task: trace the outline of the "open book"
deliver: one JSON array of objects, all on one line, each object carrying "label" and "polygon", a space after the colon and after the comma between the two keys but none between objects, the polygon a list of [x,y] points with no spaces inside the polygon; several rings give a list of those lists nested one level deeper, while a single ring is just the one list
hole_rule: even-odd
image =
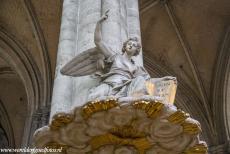
[{"label": "open book", "polygon": [[163,103],[169,104],[173,104],[174,102],[175,97],[177,88],[177,81],[175,77],[165,77],[161,78],[153,78],[148,81],[146,81],[146,87],[149,94],[149,95],[154,96],[156,96],[162,99]]}]

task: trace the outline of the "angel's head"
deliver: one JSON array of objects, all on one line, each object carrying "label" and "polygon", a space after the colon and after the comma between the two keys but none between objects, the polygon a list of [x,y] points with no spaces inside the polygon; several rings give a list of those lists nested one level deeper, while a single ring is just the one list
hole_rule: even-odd
[{"label": "angel's head", "polygon": [[138,38],[136,37],[132,37],[134,38],[129,38],[128,40],[123,43],[122,53],[125,53],[130,56],[136,56],[140,53],[141,47],[141,43],[140,45]]}]

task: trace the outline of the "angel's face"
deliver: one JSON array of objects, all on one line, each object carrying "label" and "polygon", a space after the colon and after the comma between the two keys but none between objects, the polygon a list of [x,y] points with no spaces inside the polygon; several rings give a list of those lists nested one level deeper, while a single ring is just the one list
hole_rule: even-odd
[{"label": "angel's face", "polygon": [[127,42],[125,48],[125,52],[126,50],[127,55],[131,56],[135,56],[138,51],[139,49],[140,51],[140,47],[138,47],[138,43],[135,41],[131,40]]}]

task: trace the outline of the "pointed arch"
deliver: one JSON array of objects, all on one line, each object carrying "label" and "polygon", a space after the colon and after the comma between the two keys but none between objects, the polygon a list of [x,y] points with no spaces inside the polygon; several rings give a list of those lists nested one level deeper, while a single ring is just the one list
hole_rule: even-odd
[{"label": "pointed arch", "polygon": [[41,73],[38,68],[33,58],[27,50],[12,36],[1,27],[0,28],[0,57],[2,57],[19,76],[25,88],[28,102],[27,105],[27,109],[29,112],[27,113],[27,117],[24,129],[24,133],[23,137],[22,146],[26,146],[25,147],[29,145],[31,130],[32,119],[32,115],[40,108],[45,105],[44,104],[42,96],[44,95],[40,95],[43,93],[44,82],[41,76]]},{"label": "pointed arch", "polygon": [[230,84],[229,77],[230,79],[230,27],[228,27],[225,34],[222,45],[219,52],[218,51],[218,56],[216,59],[216,63],[214,73],[212,79],[212,106],[214,117],[215,125],[218,135],[218,143],[216,144],[222,144],[228,140],[229,140],[230,130],[230,119],[228,119],[230,111],[230,101],[228,97],[228,92]]}]

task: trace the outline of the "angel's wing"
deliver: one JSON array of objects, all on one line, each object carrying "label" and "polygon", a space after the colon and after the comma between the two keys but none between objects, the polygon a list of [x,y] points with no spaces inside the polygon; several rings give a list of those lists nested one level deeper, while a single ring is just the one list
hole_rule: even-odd
[{"label": "angel's wing", "polygon": [[98,66],[99,62],[104,60],[104,55],[100,53],[96,47],[87,50],[81,53],[72,59],[71,61],[64,65],[64,67],[60,70],[62,74],[70,76],[72,76],[76,77],[81,76],[90,75],[100,70],[100,69]]}]

